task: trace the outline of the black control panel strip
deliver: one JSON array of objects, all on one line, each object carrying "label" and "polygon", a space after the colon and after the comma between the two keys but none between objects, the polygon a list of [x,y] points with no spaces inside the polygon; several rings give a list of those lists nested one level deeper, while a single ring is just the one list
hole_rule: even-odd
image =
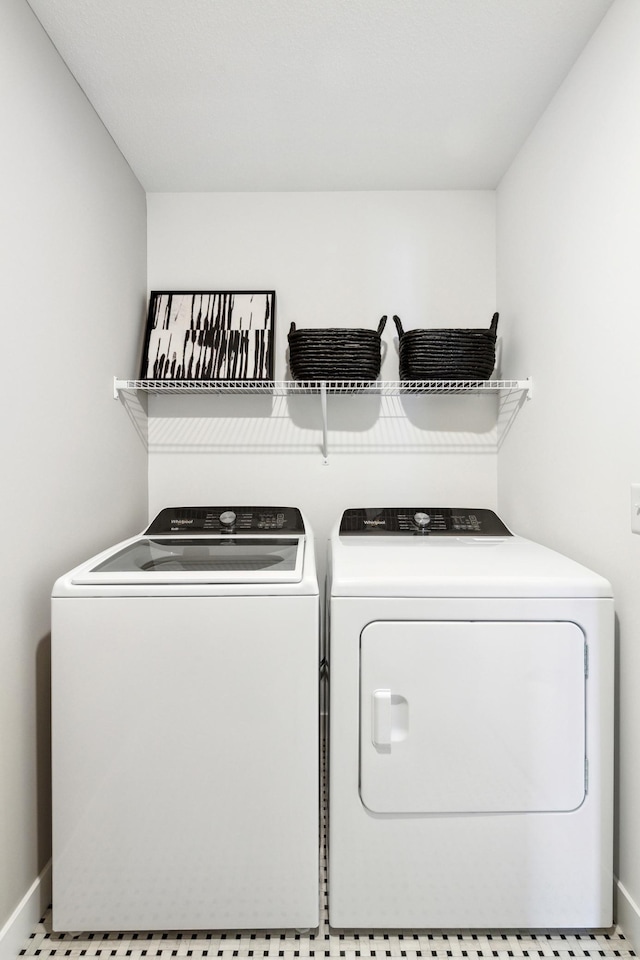
[{"label": "black control panel strip", "polygon": [[146,531],[146,535],[179,534],[189,535],[200,534],[238,534],[274,532],[285,532],[291,534],[305,534],[304,524],[299,509],[290,507],[258,506],[211,506],[207,507],[172,507],[163,509],[156,517]]},{"label": "black control panel strip", "polygon": [[402,507],[397,508],[355,508],[346,510],[343,515],[340,527],[340,536],[386,536],[390,535],[433,536],[482,536],[501,537],[513,535],[496,514],[491,510],[480,508]]}]

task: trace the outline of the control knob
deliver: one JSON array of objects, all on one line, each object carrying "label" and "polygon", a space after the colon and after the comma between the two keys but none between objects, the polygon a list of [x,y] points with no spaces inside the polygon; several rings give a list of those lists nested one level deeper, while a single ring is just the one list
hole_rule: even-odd
[{"label": "control knob", "polygon": [[416,512],[414,515],[414,521],[418,527],[424,528],[431,522],[431,518],[429,514],[422,512]]},{"label": "control knob", "polygon": [[220,523],[226,526],[231,526],[235,524],[236,518],[236,513],[232,511],[225,511],[219,515]]}]

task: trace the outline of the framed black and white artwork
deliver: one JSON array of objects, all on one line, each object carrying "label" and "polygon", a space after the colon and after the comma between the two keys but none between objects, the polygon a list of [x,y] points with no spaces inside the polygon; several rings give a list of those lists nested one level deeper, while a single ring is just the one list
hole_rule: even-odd
[{"label": "framed black and white artwork", "polygon": [[273,380],[274,370],[275,291],[151,291],[141,373],[142,379],[227,381],[231,380],[258,381]]}]

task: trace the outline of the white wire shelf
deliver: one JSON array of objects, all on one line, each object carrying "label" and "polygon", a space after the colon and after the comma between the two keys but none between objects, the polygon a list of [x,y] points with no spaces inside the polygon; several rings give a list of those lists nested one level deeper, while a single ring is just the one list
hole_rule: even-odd
[{"label": "white wire shelf", "polygon": [[[497,394],[502,399],[519,395],[518,405],[532,396],[532,382],[530,378],[522,380],[476,380],[386,381],[199,381],[188,380],[178,381],[143,379],[126,380],[114,378],[113,398],[122,397],[125,406],[141,408],[141,397],[168,395],[260,395],[278,397],[301,395],[316,395],[320,398],[322,423],[322,451],[324,463],[328,463],[328,396],[333,395],[376,395],[382,397],[395,397],[408,395]],[[137,421],[139,409],[135,416],[130,412],[133,420]],[[146,417],[146,401],[144,407]]]},{"label": "white wire shelf", "polygon": [[490,380],[372,381],[195,381],[191,380],[177,381],[144,379],[128,380],[114,378],[114,396],[117,400],[121,392],[138,391],[153,395],[206,394],[223,395],[260,395],[283,396],[304,394],[315,395],[350,395],[367,394],[383,396],[395,396],[411,394],[473,394],[523,391],[530,395],[532,383],[531,378],[516,380]]}]

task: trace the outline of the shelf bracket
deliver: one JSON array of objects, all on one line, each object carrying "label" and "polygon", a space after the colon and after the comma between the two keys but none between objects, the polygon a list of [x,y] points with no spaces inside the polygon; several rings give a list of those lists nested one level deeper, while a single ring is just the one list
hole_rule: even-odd
[{"label": "shelf bracket", "polygon": [[328,466],[328,426],[327,403],[327,386],[325,381],[320,382],[320,392],[322,423],[322,444],[323,464]]},{"label": "shelf bracket", "polygon": [[127,381],[122,381],[114,376],[113,387],[113,396],[115,400],[120,400],[146,450],[148,451],[148,397],[146,393],[138,389],[132,388]]}]

